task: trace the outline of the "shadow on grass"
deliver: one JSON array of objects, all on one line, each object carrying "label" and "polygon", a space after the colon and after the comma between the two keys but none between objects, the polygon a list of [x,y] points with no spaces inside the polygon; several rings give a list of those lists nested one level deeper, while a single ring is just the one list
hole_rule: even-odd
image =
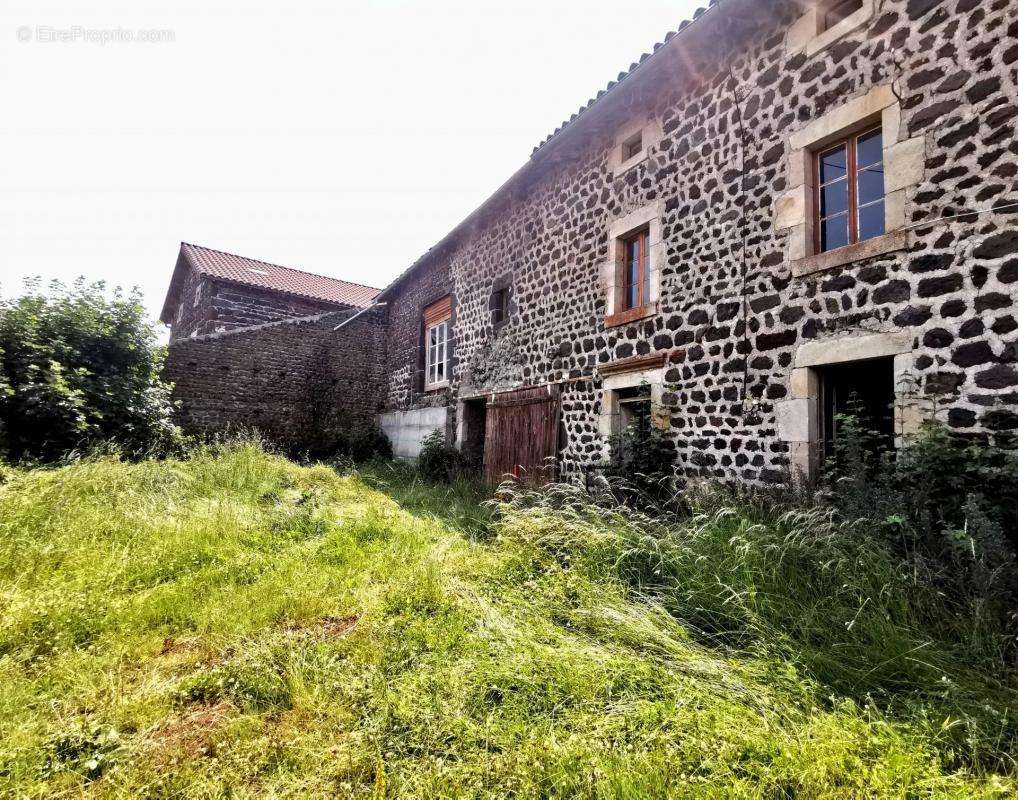
[{"label": "shadow on grass", "polygon": [[433,483],[421,477],[412,465],[399,462],[376,461],[359,467],[358,472],[369,486],[390,496],[404,509],[417,513],[430,514],[475,540],[483,540],[489,537],[492,512],[484,502],[492,497],[492,491],[480,481],[461,478],[447,484]]}]

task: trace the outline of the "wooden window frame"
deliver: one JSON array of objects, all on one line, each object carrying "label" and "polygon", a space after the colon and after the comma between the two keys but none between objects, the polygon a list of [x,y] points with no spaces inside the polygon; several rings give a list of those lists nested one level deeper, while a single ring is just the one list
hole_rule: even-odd
[{"label": "wooden window frame", "polygon": [[[617,313],[624,313],[644,308],[650,303],[649,290],[649,227],[644,227],[620,238],[620,247],[622,258],[619,273],[619,291],[617,307]],[[639,252],[637,256],[638,268],[635,284],[628,283],[629,267],[629,245],[635,241]],[[636,286],[636,301],[632,303],[628,302],[632,285]]]},{"label": "wooden window frame", "polygon": [[[450,381],[448,373],[449,365],[450,320],[447,318],[429,325],[425,326],[425,391],[446,387]],[[442,360],[432,360],[431,332],[442,330],[445,336],[440,341],[436,340],[435,352],[441,352]],[[442,378],[437,380],[437,369],[440,364],[442,368]],[[432,380],[433,367],[435,372],[436,380]]]},{"label": "wooden window frame", "polygon": [[[452,339],[452,295],[446,295],[423,308],[422,315],[424,362],[423,388],[425,392],[441,389],[450,384],[450,375]],[[434,356],[431,343],[432,331],[443,330],[443,338],[436,343]],[[442,377],[438,379],[437,368],[442,365]],[[434,371],[436,380],[431,379]],[[436,356],[441,353],[441,360]]]},{"label": "wooden window frame", "polygon": [[643,130],[641,129],[622,142],[620,157],[622,163],[627,163],[638,157],[644,152],[643,135]]},{"label": "wooden window frame", "polygon": [[[830,143],[816,150],[813,156],[813,176],[815,185],[813,221],[814,226],[813,249],[817,255],[859,244],[858,161],[858,141],[877,131],[883,132],[882,123],[867,127],[853,134]],[[837,181],[830,181],[826,184],[821,184],[821,160],[824,155],[842,148],[846,149],[846,179],[848,183],[848,240],[845,245],[835,248],[823,249],[823,233],[822,196],[824,187]],[[881,200],[886,203],[886,178]],[[883,154],[880,163],[884,165]],[[884,233],[887,233],[885,222]]]}]

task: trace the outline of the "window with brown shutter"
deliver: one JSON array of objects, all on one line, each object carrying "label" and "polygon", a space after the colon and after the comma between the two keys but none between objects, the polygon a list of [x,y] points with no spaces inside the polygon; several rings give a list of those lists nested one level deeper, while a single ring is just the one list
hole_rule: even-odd
[{"label": "window with brown shutter", "polygon": [[439,388],[448,384],[450,360],[452,301],[451,294],[427,306],[423,311],[425,362],[425,390]]}]

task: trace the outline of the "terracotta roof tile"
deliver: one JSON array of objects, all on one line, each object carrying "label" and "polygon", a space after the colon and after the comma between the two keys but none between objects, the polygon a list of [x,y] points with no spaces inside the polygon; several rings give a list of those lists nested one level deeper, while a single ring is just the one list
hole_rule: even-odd
[{"label": "terracotta roof tile", "polygon": [[362,308],[368,306],[380,291],[378,289],[241,256],[187,243],[181,243],[181,252],[192,267],[201,274],[210,277],[326,302]]}]

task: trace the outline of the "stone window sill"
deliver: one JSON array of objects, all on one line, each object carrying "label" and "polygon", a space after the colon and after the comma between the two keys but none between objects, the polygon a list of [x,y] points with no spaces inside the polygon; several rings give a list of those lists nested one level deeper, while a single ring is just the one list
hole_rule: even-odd
[{"label": "stone window sill", "polygon": [[449,381],[444,381],[436,383],[425,385],[425,393],[431,393],[440,391],[449,387]]},{"label": "stone window sill", "polygon": [[815,4],[790,27],[786,35],[786,54],[791,55],[801,52],[811,58],[853,32],[872,18],[876,10],[875,0],[863,0],[861,8],[829,29],[821,30],[822,7]]},{"label": "stone window sill", "polygon": [[616,166],[613,171],[613,177],[618,178],[637,166],[647,161],[649,157],[649,152],[645,149],[635,156]]},{"label": "stone window sill", "polygon": [[907,249],[909,245],[908,231],[895,231],[866,241],[796,260],[791,263],[793,277],[803,277],[837,268],[882,255]]},{"label": "stone window sill", "polygon": [[606,317],[604,324],[605,328],[619,327],[633,322],[653,316],[657,313],[657,303],[655,302],[638,307],[615,313]]}]

